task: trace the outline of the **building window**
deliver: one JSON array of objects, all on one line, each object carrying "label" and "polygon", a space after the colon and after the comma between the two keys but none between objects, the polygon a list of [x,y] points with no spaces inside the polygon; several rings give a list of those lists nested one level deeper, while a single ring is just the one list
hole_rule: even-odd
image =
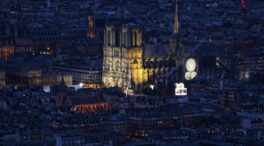
[{"label": "building window", "polygon": [[135,40],[134,45],[137,46],[137,32],[134,32],[134,42]]},{"label": "building window", "polygon": [[130,44],[132,48],[134,46],[133,41],[133,32],[131,32],[130,35],[131,36],[130,39]]},{"label": "building window", "polygon": [[115,65],[116,67],[115,66],[117,72],[118,71],[120,70],[120,62],[118,61],[117,60]]},{"label": "building window", "polygon": [[120,52],[115,50],[114,53],[114,57],[120,57],[119,53]]},{"label": "building window", "polygon": [[123,34],[124,38],[123,36],[123,46],[127,46],[127,33],[125,31]]},{"label": "building window", "polygon": [[111,40],[109,39],[111,38],[110,35],[111,35],[110,31],[107,31],[107,39],[108,37],[107,42],[108,40],[107,45],[110,45]]},{"label": "building window", "polygon": [[116,31],[115,40],[116,41],[115,44],[116,46],[120,46],[120,32],[118,31]]}]

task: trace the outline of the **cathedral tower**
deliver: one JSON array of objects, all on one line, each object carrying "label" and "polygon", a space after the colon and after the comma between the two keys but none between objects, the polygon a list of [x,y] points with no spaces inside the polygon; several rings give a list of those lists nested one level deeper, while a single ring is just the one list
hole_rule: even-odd
[{"label": "cathedral tower", "polygon": [[175,0],[175,9],[174,20],[173,29],[172,38],[170,40],[170,47],[172,54],[176,55],[178,47],[179,47],[179,30],[180,26],[179,24],[178,9],[178,2],[179,1]]}]

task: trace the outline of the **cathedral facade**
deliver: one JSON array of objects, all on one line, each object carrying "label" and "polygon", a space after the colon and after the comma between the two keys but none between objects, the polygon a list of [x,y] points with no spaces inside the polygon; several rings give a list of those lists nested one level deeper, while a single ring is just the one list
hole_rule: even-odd
[{"label": "cathedral facade", "polygon": [[139,89],[144,81],[143,69],[143,65],[142,60],[143,62],[142,31],[133,25],[107,25],[105,29],[104,40],[104,51],[103,74],[103,82],[106,87],[119,87],[124,89],[129,88]]}]

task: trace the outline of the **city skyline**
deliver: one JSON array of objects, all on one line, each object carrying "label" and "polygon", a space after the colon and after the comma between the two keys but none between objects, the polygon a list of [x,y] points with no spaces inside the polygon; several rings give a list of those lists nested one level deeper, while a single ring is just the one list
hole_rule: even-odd
[{"label": "city skyline", "polygon": [[0,0],[0,145],[7,146],[106,146],[142,146],[146,145],[161,146],[229,146],[233,145],[246,146],[260,146],[264,144],[264,1],[258,0],[141,0]]}]

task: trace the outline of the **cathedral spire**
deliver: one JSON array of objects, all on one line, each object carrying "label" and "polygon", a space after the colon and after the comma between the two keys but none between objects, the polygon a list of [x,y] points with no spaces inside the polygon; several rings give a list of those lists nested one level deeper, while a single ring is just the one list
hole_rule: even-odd
[{"label": "cathedral spire", "polygon": [[174,22],[173,31],[173,35],[174,35],[178,34],[179,30],[179,24],[178,9],[178,0],[175,0],[175,11]]}]

